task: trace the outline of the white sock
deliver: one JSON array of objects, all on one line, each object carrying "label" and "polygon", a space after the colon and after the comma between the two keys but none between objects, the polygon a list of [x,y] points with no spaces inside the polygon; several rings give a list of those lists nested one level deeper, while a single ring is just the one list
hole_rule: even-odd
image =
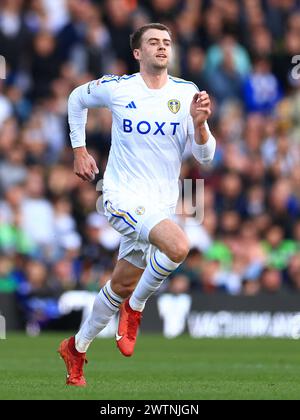
[{"label": "white sock", "polygon": [[134,310],[139,311],[143,311],[147,300],[156,290],[158,290],[162,283],[181,263],[176,263],[171,260],[163,253],[158,250],[156,250],[152,255],[149,262],[136,287],[129,301],[130,307]]},{"label": "white sock", "polygon": [[89,346],[94,339],[107,325],[113,316],[119,309],[120,304],[122,303],[123,299],[112,291],[111,286],[111,281],[108,281],[96,297],[93,307],[92,312],[88,317],[78,332],[75,337],[75,346],[77,351],[82,353],[86,352]]}]

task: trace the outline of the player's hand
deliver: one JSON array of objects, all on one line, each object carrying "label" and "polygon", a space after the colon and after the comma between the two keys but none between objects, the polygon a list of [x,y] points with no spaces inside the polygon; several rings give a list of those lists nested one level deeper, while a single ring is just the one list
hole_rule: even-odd
[{"label": "player's hand", "polygon": [[95,178],[95,174],[99,173],[96,163],[94,159],[87,151],[85,147],[74,148],[74,173],[79,177],[85,181],[93,181]]},{"label": "player's hand", "polygon": [[193,119],[194,125],[195,126],[197,127],[203,125],[211,115],[211,102],[209,96],[206,91],[202,91],[195,94],[191,103],[190,109],[190,113]]}]

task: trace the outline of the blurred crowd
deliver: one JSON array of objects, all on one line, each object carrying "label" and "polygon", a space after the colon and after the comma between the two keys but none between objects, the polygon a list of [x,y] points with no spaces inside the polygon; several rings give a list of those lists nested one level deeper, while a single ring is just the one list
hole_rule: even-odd
[{"label": "blurred crowd", "polygon": [[[300,287],[300,74],[293,57],[300,54],[300,2],[295,0],[2,0],[0,4],[0,54],[6,58],[6,79],[0,81],[0,292],[17,293],[29,312],[40,308],[40,297],[47,301],[47,312],[55,314],[55,300],[63,291],[79,289],[95,291],[109,278],[117,258],[119,236],[107,223],[105,217],[96,211],[96,202],[100,198],[95,184],[85,183],[73,175],[73,157],[68,135],[67,114],[67,96],[76,86],[106,74],[129,74],[138,70],[129,47],[129,34],[142,25],[152,21],[167,24],[172,30],[175,53],[171,63],[170,74],[193,82],[210,93],[213,103],[213,115],[209,123],[218,143],[215,160],[210,167],[200,167],[187,150],[182,168],[181,179],[205,179],[204,203],[196,203],[204,213],[203,223],[194,226],[189,215],[178,215],[178,221],[188,234],[192,249],[186,261],[164,287],[176,293],[191,291],[206,293],[220,291],[232,294],[254,295],[261,292],[274,293],[284,290],[299,291]],[[87,128],[87,143],[100,168],[100,179],[105,168],[110,145],[111,116],[108,110],[90,110]]]}]

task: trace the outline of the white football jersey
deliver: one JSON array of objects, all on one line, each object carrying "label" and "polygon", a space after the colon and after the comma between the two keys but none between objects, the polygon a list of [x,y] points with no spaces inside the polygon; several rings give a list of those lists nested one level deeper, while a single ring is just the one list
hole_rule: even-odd
[{"label": "white football jersey", "polygon": [[[146,201],[154,206],[165,207],[175,207],[178,197],[178,182],[183,154],[188,138],[194,139],[194,128],[190,112],[190,106],[194,95],[198,90],[194,83],[170,76],[166,84],[160,89],[149,89],[139,72],[132,75],[118,76],[108,75],[82,86],[74,90],[74,95],[80,95],[81,106],[86,108],[97,107],[108,107],[112,113],[112,142],[104,178],[104,193],[113,196],[118,196],[142,204]],[[78,121],[75,109],[72,105],[72,94],[69,101],[69,120],[71,128],[71,138],[73,147],[76,147],[76,133],[72,131]]]}]

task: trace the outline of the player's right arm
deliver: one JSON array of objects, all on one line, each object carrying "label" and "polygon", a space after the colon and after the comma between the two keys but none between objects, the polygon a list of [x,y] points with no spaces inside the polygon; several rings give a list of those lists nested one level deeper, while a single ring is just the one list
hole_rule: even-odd
[{"label": "player's right arm", "polygon": [[95,174],[99,173],[95,160],[88,152],[86,148],[86,139],[85,128],[87,120],[88,108],[106,107],[110,108],[111,102],[111,93],[114,82],[110,83],[106,81],[114,79],[104,78],[96,80],[78,87],[72,91],[69,97],[68,104],[68,120],[70,128],[70,138],[74,153],[74,173],[82,179],[87,181],[91,181],[95,178]]}]

